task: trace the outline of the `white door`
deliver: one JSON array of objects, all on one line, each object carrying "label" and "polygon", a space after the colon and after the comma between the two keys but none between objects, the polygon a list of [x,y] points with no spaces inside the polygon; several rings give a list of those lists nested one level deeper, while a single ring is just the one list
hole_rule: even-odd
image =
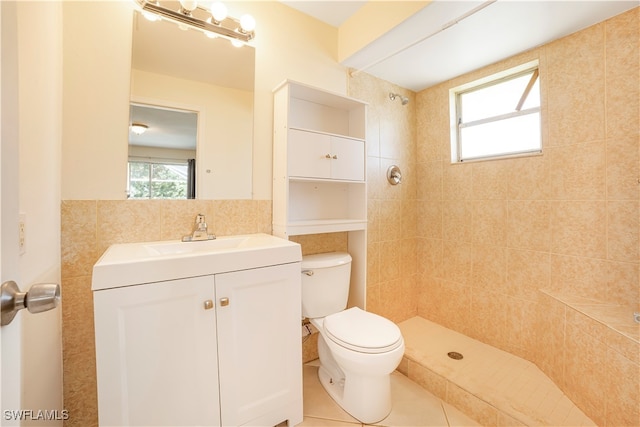
[{"label": "white door", "polygon": [[[17,241],[17,229],[12,226],[18,223],[18,200],[19,196],[18,179],[18,86],[16,81],[18,69],[17,58],[17,44],[15,40],[17,33],[17,24],[15,19],[16,9],[12,3],[2,2],[0,9],[1,21],[0,27],[2,31],[0,37],[2,44],[0,78],[1,110],[0,193],[1,208],[0,215],[0,279],[2,283],[8,280],[13,280],[20,283]],[[20,421],[16,419],[6,420],[4,416],[5,410],[19,410],[21,406],[21,383],[20,379],[21,367],[21,315],[10,325],[0,328],[1,340],[1,402],[3,418],[0,422],[4,425],[19,425]]]},{"label": "white door", "polygon": [[[36,282],[58,282],[60,273],[59,204],[59,161],[55,155],[59,149],[59,109],[54,103],[61,102],[60,88],[61,52],[57,37],[52,37],[54,27],[43,24],[61,25],[60,16],[56,13],[61,7],[54,2],[0,2],[0,35],[1,55],[0,82],[1,114],[0,190],[0,282],[14,280],[22,291],[27,291]],[[10,324],[0,327],[0,383],[1,425],[36,425],[61,426],[67,414],[62,408],[61,307],[46,313],[31,314],[22,309]],[[20,256],[18,227],[20,208],[32,215],[32,234],[24,254]],[[40,118],[37,123],[27,122],[34,117]]]}]

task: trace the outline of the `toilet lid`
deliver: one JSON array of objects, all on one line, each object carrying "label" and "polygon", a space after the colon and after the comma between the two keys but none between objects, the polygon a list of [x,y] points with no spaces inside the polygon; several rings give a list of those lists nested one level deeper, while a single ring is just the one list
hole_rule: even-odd
[{"label": "toilet lid", "polygon": [[402,345],[402,335],[397,325],[383,317],[354,307],[328,316],[324,320],[323,326],[326,336],[339,345],[352,350],[365,353],[382,353],[390,351]]}]

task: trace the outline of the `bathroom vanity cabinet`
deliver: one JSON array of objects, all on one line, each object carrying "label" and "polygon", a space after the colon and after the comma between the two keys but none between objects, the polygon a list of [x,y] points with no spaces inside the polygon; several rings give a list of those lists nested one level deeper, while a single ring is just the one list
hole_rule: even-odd
[{"label": "bathroom vanity cabinet", "polygon": [[94,303],[100,426],[210,426],[275,425],[288,419],[292,426],[302,421],[302,390],[300,342],[300,261],[283,264],[148,283],[94,290]]},{"label": "bathroom vanity cabinet", "polygon": [[274,89],[273,189],[273,234],[285,238],[298,235],[345,232],[349,235],[349,252],[353,258],[349,305],[365,308],[367,204],[366,163],[366,103],[349,97],[293,81],[287,80]]}]

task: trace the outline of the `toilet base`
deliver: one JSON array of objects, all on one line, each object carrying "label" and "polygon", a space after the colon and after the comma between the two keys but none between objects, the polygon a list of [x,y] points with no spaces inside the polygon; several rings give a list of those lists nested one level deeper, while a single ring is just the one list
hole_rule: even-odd
[{"label": "toilet base", "polygon": [[328,348],[323,336],[320,335],[318,342],[320,361],[318,376],[323,387],[334,401],[348,413],[361,422],[367,424],[372,424],[380,421],[387,417],[391,411],[390,374],[374,376],[360,374],[353,372],[345,372],[339,367]]}]

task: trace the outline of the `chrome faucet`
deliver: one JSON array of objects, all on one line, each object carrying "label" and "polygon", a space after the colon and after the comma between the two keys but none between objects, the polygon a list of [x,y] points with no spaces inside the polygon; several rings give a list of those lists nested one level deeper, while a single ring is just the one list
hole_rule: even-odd
[{"label": "chrome faucet", "polygon": [[191,235],[187,235],[182,238],[183,242],[197,241],[212,240],[217,237],[213,234],[209,234],[207,225],[204,214],[197,214],[196,217],[193,231]]}]

